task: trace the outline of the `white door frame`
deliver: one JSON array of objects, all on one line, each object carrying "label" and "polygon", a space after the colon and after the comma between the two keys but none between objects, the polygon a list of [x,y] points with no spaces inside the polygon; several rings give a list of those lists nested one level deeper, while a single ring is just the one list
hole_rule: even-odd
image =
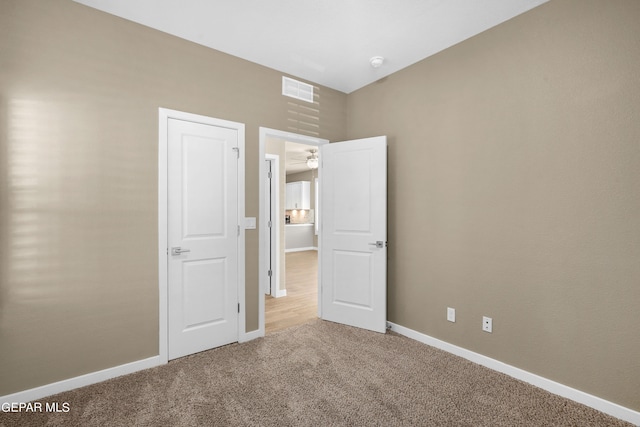
[{"label": "white door frame", "polygon": [[[270,295],[274,297],[278,297],[281,270],[280,272],[280,222],[278,219],[282,213],[280,211],[280,196],[279,192],[280,184],[280,176],[279,172],[280,162],[280,156],[271,154],[265,154],[265,159],[273,163],[271,187],[277,191],[272,191],[272,196],[271,200],[272,208],[272,226],[270,232],[266,227],[262,236],[266,241],[267,234],[271,232],[272,243],[271,245],[272,275]],[[267,206],[265,206],[265,213],[264,220],[260,224],[264,226],[266,218]],[[266,252],[264,262],[266,267]]]},{"label": "white door frame", "polygon": [[246,333],[245,274],[245,229],[244,225],[245,207],[245,128],[244,124],[159,107],[158,177],[158,225],[159,301],[159,355],[161,363],[168,363],[168,152],[168,119],[175,119],[189,121],[209,125],[234,129],[238,131],[238,146],[239,150],[238,171],[238,221],[240,234],[238,242],[238,300],[240,304],[238,323],[238,341],[243,342],[250,339]]},{"label": "white door frame", "polygon": [[[269,137],[308,145],[317,146],[329,143],[329,140],[325,139],[307,136],[284,131],[277,130],[264,127],[259,127],[259,177],[259,224],[263,224],[266,215],[265,206],[265,186],[264,182],[265,166],[264,162],[266,141]],[[258,336],[265,336],[265,316],[264,291],[266,284],[265,275],[259,273],[259,325]],[[259,271],[262,272],[266,271],[266,256],[264,250],[264,233],[259,233]],[[320,313],[320,300],[319,303],[319,311]],[[320,284],[320,280],[318,280],[318,285]],[[321,272],[319,267],[318,272]]]}]

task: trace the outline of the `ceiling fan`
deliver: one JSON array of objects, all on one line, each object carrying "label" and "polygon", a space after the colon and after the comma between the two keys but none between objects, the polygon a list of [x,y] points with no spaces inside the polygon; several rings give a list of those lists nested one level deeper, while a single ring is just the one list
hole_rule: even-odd
[{"label": "ceiling fan", "polygon": [[314,148],[313,149],[305,150],[310,153],[306,158],[307,159],[300,158],[295,162],[293,163],[299,163],[297,164],[305,163],[308,168],[313,170],[318,168],[319,161],[318,156],[318,150]]},{"label": "ceiling fan", "polygon": [[318,151],[317,149],[309,149],[310,153],[311,153],[307,158],[306,165],[311,169],[317,169],[319,164],[318,153],[317,155]]}]

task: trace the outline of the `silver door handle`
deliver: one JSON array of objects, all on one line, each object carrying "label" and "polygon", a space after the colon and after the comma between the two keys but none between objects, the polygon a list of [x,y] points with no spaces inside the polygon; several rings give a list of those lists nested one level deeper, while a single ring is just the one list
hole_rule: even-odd
[{"label": "silver door handle", "polygon": [[381,241],[375,241],[377,242],[369,243],[369,245],[374,246],[377,248],[384,248],[387,244],[387,242]]},{"label": "silver door handle", "polygon": [[172,255],[175,256],[180,255],[183,253],[191,252],[190,251],[190,249],[184,249],[180,247],[173,247],[171,251]]}]

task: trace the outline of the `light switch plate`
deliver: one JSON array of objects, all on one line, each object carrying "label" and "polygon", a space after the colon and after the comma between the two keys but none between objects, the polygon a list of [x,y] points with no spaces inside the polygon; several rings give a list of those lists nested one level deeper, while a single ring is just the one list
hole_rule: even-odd
[{"label": "light switch plate", "polygon": [[245,217],[245,229],[256,229],[256,218],[254,217]]}]

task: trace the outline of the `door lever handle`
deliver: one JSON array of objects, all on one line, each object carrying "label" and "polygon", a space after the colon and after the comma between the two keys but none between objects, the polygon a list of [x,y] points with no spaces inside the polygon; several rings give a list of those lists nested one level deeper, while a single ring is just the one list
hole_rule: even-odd
[{"label": "door lever handle", "polygon": [[383,247],[387,246],[387,242],[381,241],[375,241],[377,242],[369,243],[369,245],[374,246],[377,248],[385,248]]},{"label": "door lever handle", "polygon": [[190,251],[190,249],[186,249],[179,247],[173,247],[171,251],[171,254],[174,256],[180,255],[183,253],[191,252]]}]

